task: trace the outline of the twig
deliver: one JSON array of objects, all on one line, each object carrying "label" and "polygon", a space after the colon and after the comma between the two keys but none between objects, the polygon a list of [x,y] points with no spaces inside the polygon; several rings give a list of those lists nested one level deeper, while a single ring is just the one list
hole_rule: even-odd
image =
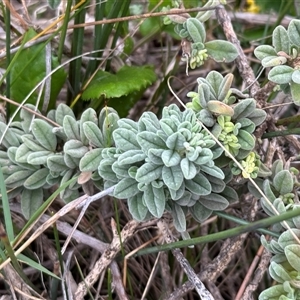
[{"label": "twig", "polygon": [[[176,248],[172,250],[172,252],[175,257],[180,264],[187,276],[189,280],[192,284],[196,290],[202,300],[214,300],[213,296],[211,294],[206,288],[205,286],[194,271],[190,265],[188,261],[183,255],[180,249]],[[161,230],[165,240],[167,243],[171,243],[175,240],[174,239],[168,228],[167,223],[163,220],[158,221],[158,226]]]},{"label": "twig", "polygon": [[259,85],[256,80],[254,73],[248,62],[247,58],[244,53],[242,48],[241,48],[239,40],[232,26],[231,19],[226,11],[223,6],[218,6],[216,9],[216,16],[223,30],[226,37],[236,48],[238,52],[238,56],[235,61],[240,74],[246,84],[249,88],[250,95],[253,96],[256,94],[259,89]]},{"label": "twig", "polygon": [[[75,294],[75,300],[81,300],[86,295],[87,291],[97,280],[103,271],[110,265],[112,261],[120,250],[123,244],[131,237],[132,237],[136,229],[139,224],[137,221],[132,220],[125,225],[122,231],[120,237],[117,233],[117,230],[115,230],[113,239],[110,245],[105,251],[97,262],[92,270],[87,276],[83,282],[79,283],[77,290]],[[115,228],[116,224],[112,220],[112,228]]]}]

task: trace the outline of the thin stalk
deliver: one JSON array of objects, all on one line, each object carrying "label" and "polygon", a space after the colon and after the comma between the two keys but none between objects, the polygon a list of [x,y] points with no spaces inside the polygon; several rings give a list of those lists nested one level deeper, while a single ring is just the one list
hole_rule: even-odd
[{"label": "thin stalk", "polygon": [[300,128],[293,128],[291,129],[283,130],[279,131],[271,132],[264,133],[262,136],[262,139],[269,138],[277,137],[282,136],[297,134],[300,134]]},{"label": "thin stalk", "polygon": [[67,5],[65,13],[64,18],[63,24],[61,28],[61,32],[59,41],[58,52],[57,57],[58,55],[58,61],[61,62],[62,55],[63,53],[64,45],[68,28],[68,25],[70,17],[71,9],[72,5],[72,1],[70,0],[71,1],[67,1]]},{"label": "thin stalk", "polygon": [[176,242],[169,244],[165,244],[149,248],[145,248],[138,251],[133,257],[144,255],[152,253],[157,253],[157,252],[170,250],[175,248],[179,248],[186,247],[199,244],[213,242],[239,235],[243,233],[255,231],[262,228],[268,227],[274,224],[290,219],[294,217],[299,216],[300,212],[300,208],[295,210],[294,210],[283,213],[284,214],[274,216],[267,218],[251,223],[220,232],[211,234],[206,236]]},{"label": "thin stalk", "polygon": [[276,126],[284,125],[287,126],[292,124],[293,123],[299,123],[300,121],[300,115],[298,114],[296,115],[280,119],[276,122]]},{"label": "thin stalk", "polygon": [[[11,24],[11,19],[10,10],[8,6],[6,6],[5,25],[6,42],[5,40],[6,48],[6,63],[7,69],[9,65],[11,60],[10,50],[11,38],[11,27],[10,22]],[[9,71],[6,75],[6,95],[9,99],[10,98],[10,94],[11,78],[10,73]],[[7,102],[6,111],[6,117],[7,121],[9,120],[10,116],[10,106]]]}]

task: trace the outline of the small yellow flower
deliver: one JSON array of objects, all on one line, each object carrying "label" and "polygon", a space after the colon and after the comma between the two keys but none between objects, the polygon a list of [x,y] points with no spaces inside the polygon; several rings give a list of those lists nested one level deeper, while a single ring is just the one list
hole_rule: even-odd
[{"label": "small yellow flower", "polygon": [[247,6],[246,11],[252,13],[258,13],[260,11],[260,7],[255,3],[255,0],[246,0],[246,2]]}]

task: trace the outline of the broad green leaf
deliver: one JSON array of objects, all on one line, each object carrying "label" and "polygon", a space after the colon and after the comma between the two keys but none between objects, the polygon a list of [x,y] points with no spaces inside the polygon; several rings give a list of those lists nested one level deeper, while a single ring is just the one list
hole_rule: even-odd
[{"label": "broad green leaf", "polygon": [[275,176],[273,180],[273,184],[276,189],[282,196],[293,191],[293,184],[294,186],[293,178],[291,174],[288,170],[283,170],[278,173]]},{"label": "broad green leaf", "polygon": [[9,164],[11,165],[7,165],[5,166],[1,165],[1,170],[5,179],[9,176],[19,171],[23,171],[24,170],[21,166],[17,165],[15,165]]},{"label": "broad green leaf", "polygon": [[211,210],[224,210],[228,207],[229,203],[224,197],[218,194],[211,193],[211,194],[205,196],[201,196],[199,200],[200,203],[207,208]]},{"label": "broad green leaf", "polygon": [[124,151],[135,150],[139,150],[140,148],[139,144],[137,140],[136,133],[130,130],[122,128],[117,128],[113,133],[113,137],[116,147],[123,150]]},{"label": "broad green leaf", "polygon": [[[46,75],[46,53],[45,46],[47,42],[31,46],[32,47],[22,50],[17,59],[14,63],[11,70],[11,98],[20,103],[24,100],[27,96]],[[51,75],[51,83],[50,104],[48,109],[55,107],[55,103],[57,96],[65,82],[66,74],[63,68],[60,68]],[[31,27],[27,32],[24,38],[24,41],[28,41],[37,35]],[[56,57],[51,56],[51,66],[52,70],[60,65]],[[36,90],[29,99],[29,103],[35,104],[36,102],[39,90]]]},{"label": "broad green leaf", "polygon": [[64,117],[63,121],[63,125],[64,131],[66,135],[69,140],[80,140],[79,125],[75,118],[72,117],[68,115]]},{"label": "broad green leaf", "polygon": [[272,42],[276,52],[277,53],[281,51],[285,52],[288,56],[290,53],[290,46],[288,33],[287,31],[283,26],[279,25],[274,29],[272,37]]},{"label": "broad green leaf", "polygon": [[162,173],[162,169],[163,169],[161,165],[156,165],[152,163],[144,163],[138,170],[136,175],[136,179],[139,183],[140,182],[147,184],[161,177]]},{"label": "broad green leaf", "polygon": [[159,218],[163,215],[165,209],[166,201],[164,192],[163,187],[159,188],[155,188],[151,184],[147,185],[143,195],[144,202],[150,212],[154,217]]},{"label": "broad green leaf", "polygon": [[[211,98],[207,88],[210,87],[206,84],[199,84],[198,88],[198,92],[200,95],[205,97],[206,101],[214,99],[214,100],[218,100],[219,90],[220,86],[221,86],[224,79],[224,78],[219,72],[215,71],[210,71],[206,77],[206,79],[209,83],[211,88],[211,92],[214,97],[215,98]],[[203,89],[203,93],[204,94],[200,93],[200,86],[202,91]],[[200,102],[201,100],[202,96],[201,98],[200,96]],[[203,106],[204,108],[207,106]]]},{"label": "broad green leaf", "polygon": [[289,23],[288,30],[288,34],[291,41],[294,44],[298,47],[300,47],[300,20],[294,19]]},{"label": "broad green leaf", "polygon": [[181,169],[179,165],[171,167],[168,167],[164,166],[162,170],[162,178],[166,186],[171,189],[176,191],[177,190],[179,189],[183,182],[183,175]]},{"label": "broad green leaf", "polygon": [[102,95],[107,99],[112,98],[117,98],[128,94],[134,92],[138,91],[149,86],[156,80],[156,76],[152,68],[148,66],[139,67],[135,66],[124,66],[115,75],[101,70],[97,72],[96,76],[93,79],[85,91],[83,92],[82,97],[84,100],[95,99],[99,99]]},{"label": "broad green leaf", "polygon": [[47,177],[49,173],[49,169],[45,168],[42,168],[38,170],[30,176],[28,177],[24,183],[24,186],[26,189],[33,190],[41,188],[46,184],[46,177]]},{"label": "broad green leaf", "polygon": [[277,56],[277,53],[273,47],[269,45],[261,45],[254,49],[254,55],[260,60],[262,60],[267,57],[272,56]]},{"label": "broad green leaf", "polygon": [[273,68],[272,68],[269,73],[268,75],[268,79],[273,82],[279,84],[285,84],[290,83],[292,79],[292,75],[294,71],[293,68],[292,68],[288,66],[277,66]]},{"label": "broad green leaf", "polygon": [[246,117],[251,120],[256,126],[258,126],[263,123],[263,122],[266,118],[267,114],[264,110],[260,109],[255,109],[251,114]]},{"label": "broad green leaf", "polygon": [[286,281],[290,281],[292,279],[289,275],[288,273],[281,264],[276,263],[275,261],[271,261],[269,269],[269,273],[271,277],[275,280],[280,283],[282,283]]},{"label": "broad green leaf", "polygon": [[292,82],[290,84],[292,98],[294,102],[297,106],[300,106],[300,84],[299,84]]},{"label": "broad green leaf", "polygon": [[120,181],[119,181],[114,190],[114,196],[119,199],[126,199],[134,196],[139,193],[139,190],[137,186],[138,184],[136,180],[131,178],[125,178]]},{"label": "broad green leaf", "polygon": [[281,285],[276,285],[269,288],[265,290],[261,293],[260,294],[258,300],[270,300],[281,299],[279,298],[283,295],[286,295],[286,293],[284,289],[283,285],[279,284]]},{"label": "broad green leaf", "polygon": [[[120,165],[117,160],[116,162],[113,163],[112,168],[113,172],[120,178],[120,177],[122,178],[127,177],[136,178],[136,168],[138,167],[134,166],[130,167],[130,165]],[[134,171],[134,175],[133,173]]]},{"label": "broad green leaf", "polygon": [[[300,229],[292,228],[290,229],[292,230],[288,230],[282,233],[278,239],[278,242],[279,244],[282,248],[283,249],[289,245],[292,245],[297,243],[297,242],[294,237],[295,234],[299,239],[300,237]],[[292,233],[293,231],[293,235]]]},{"label": "broad green leaf", "polygon": [[81,172],[86,172],[90,171],[92,172],[97,170],[100,164],[102,157],[101,155],[102,149],[97,148],[89,151],[82,157],[79,164],[79,168]]},{"label": "broad green leaf", "polygon": [[27,220],[39,209],[43,202],[43,192],[42,188],[38,188],[40,189],[32,190],[24,189],[21,195],[21,209],[24,216]]},{"label": "broad green leaf", "polygon": [[60,173],[69,169],[68,166],[67,167],[64,160],[64,156],[60,154],[53,154],[47,158],[47,165],[50,170],[54,172],[58,172]]},{"label": "broad green leaf", "polygon": [[226,104],[220,101],[216,100],[210,100],[207,104],[207,108],[211,113],[219,115],[229,116],[233,116],[234,112],[233,108]]},{"label": "broad green leaf", "polygon": [[142,199],[143,193],[140,193],[136,195],[127,199],[127,202],[129,211],[134,219],[141,222],[144,221],[149,211],[148,210],[148,209],[143,203]]},{"label": "broad green leaf", "polygon": [[213,40],[215,41],[210,41],[206,43],[205,42],[205,47],[207,50],[207,54],[213,58],[216,62],[231,62],[236,59],[238,55],[237,51],[234,45],[229,42],[221,40]]},{"label": "broad green leaf", "polygon": [[57,144],[57,139],[55,135],[52,131],[53,127],[46,122],[46,121],[40,119],[36,119],[33,121],[32,132],[38,142],[45,148],[50,151],[55,151]]},{"label": "broad green leaf", "polygon": [[234,111],[233,120],[236,120],[247,117],[249,115],[253,112],[256,106],[256,103],[254,99],[252,98],[248,98],[244,100],[242,100],[234,107]]},{"label": "broad green leaf", "polygon": [[206,165],[201,165],[200,168],[201,171],[212,176],[220,179],[224,179],[225,177],[224,173],[223,173],[222,169],[218,168],[220,167],[214,166],[211,167]]},{"label": "broad green leaf", "polygon": [[187,189],[193,193],[197,195],[202,196],[207,195],[211,193],[211,186],[209,182],[205,176],[199,173],[191,180],[185,180],[185,184]]}]

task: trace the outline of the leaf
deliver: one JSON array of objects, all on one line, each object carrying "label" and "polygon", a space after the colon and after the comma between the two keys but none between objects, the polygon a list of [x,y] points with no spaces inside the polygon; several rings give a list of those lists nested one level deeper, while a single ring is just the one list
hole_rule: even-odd
[{"label": "leaf", "polygon": [[283,170],[278,173],[275,176],[273,180],[273,184],[275,188],[280,194],[280,195],[284,195],[293,191],[293,184],[294,184],[292,175],[291,174],[288,170]]},{"label": "leaf", "polygon": [[275,280],[280,283],[282,283],[286,281],[290,281],[292,279],[287,272],[283,267],[281,264],[277,264],[276,262],[272,261],[271,261],[269,269],[270,276]]},{"label": "leaf", "polygon": [[241,149],[246,150],[252,150],[254,148],[255,144],[255,140],[253,136],[251,134],[244,130],[240,129],[239,131],[238,138],[238,142],[241,146]]},{"label": "leaf", "polygon": [[129,150],[125,152],[118,157],[118,161],[119,165],[122,165],[127,164],[131,165],[137,162],[140,162],[145,160],[146,156],[142,150]]},{"label": "leaf", "polygon": [[120,181],[119,181],[114,190],[114,192],[113,192],[115,197],[121,199],[126,199],[134,196],[140,192],[137,186],[138,184],[138,183],[135,179],[129,178],[124,178]]},{"label": "leaf", "polygon": [[269,288],[265,290],[261,293],[260,294],[258,300],[268,300],[279,299],[281,296],[286,294],[284,287],[280,284],[281,285],[276,285]]},{"label": "leaf", "polygon": [[298,47],[300,47],[300,21],[296,19],[294,19],[289,23],[288,30],[288,34],[291,42],[297,46]]},{"label": "leaf", "polygon": [[117,74],[111,74],[102,70],[98,71],[96,75],[83,93],[81,97],[85,100],[94,99],[98,99],[103,95],[106,99],[113,98],[117,98],[128,94],[134,92],[138,91],[152,84],[156,80],[156,76],[152,68],[148,66],[139,67],[135,66],[123,66],[118,72]]},{"label": "leaf", "polygon": [[210,41],[206,43],[205,42],[205,47],[207,50],[207,54],[213,58],[216,62],[231,62],[236,59],[238,55],[237,51],[234,45],[229,42],[221,40],[213,40],[215,41]]},{"label": "leaf", "polygon": [[201,223],[207,219],[212,213],[212,212],[213,211],[208,209],[204,206],[198,201],[195,205],[189,208],[190,211],[194,219],[200,223]]},{"label": "leaf", "polygon": [[293,68],[292,68],[288,66],[277,66],[273,68],[272,68],[269,73],[268,75],[268,79],[273,82],[279,84],[285,84],[290,83],[292,79],[292,75],[294,71]]},{"label": "leaf", "polygon": [[63,121],[65,117],[65,116],[69,116],[73,118],[74,119],[76,119],[74,113],[70,107],[63,103],[60,103],[55,111],[55,122],[62,126],[63,125]]},{"label": "leaf", "polygon": [[169,150],[164,150],[162,153],[162,157],[161,157],[165,166],[170,167],[171,167],[175,166],[179,164],[181,160],[181,156],[180,155],[176,150],[172,150],[168,149]]},{"label": "leaf", "polygon": [[22,138],[23,143],[31,150],[34,151],[45,151],[46,149],[40,145],[38,143],[34,138],[32,135],[23,135]]},{"label": "leaf", "polygon": [[269,45],[261,45],[254,49],[254,54],[259,60],[263,60],[265,58],[269,56],[277,56],[277,53],[273,47]]},{"label": "leaf", "polygon": [[229,203],[230,204],[237,202],[239,199],[239,197],[236,191],[232,187],[226,186],[222,192],[221,193],[222,196],[226,198],[226,199]]},{"label": "leaf", "polygon": [[181,206],[175,203],[174,202],[171,211],[171,213],[173,218],[173,222],[175,227],[178,232],[182,232],[186,231],[186,219],[185,214]]},{"label": "leaf", "polygon": [[10,188],[15,188],[21,186],[23,186],[24,183],[29,176],[33,174],[33,171],[29,170],[20,170],[11,175],[5,179],[5,185]]},{"label": "leaf", "polygon": [[207,104],[207,109],[211,112],[218,115],[231,116],[233,116],[234,112],[233,108],[226,104],[220,101],[216,100],[210,100]]},{"label": "leaf", "polygon": [[288,56],[290,53],[290,46],[288,33],[286,29],[283,26],[279,25],[274,30],[272,36],[272,42],[276,52],[277,53],[281,51],[285,52]]},{"label": "leaf", "polygon": [[263,122],[266,118],[267,114],[264,110],[256,108],[251,114],[246,117],[251,120],[254,123],[256,127],[263,123]]},{"label": "leaf", "polygon": [[28,155],[32,153],[32,151],[24,144],[23,144],[19,146],[16,152],[16,154],[15,158],[17,162],[22,163],[27,163],[27,161]]},{"label": "leaf", "polygon": [[295,104],[295,105],[300,106],[300,84],[297,84],[293,82],[291,82],[290,85],[292,98]]},{"label": "leaf", "polygon": [[112,165],[115,161],[111,159],[102,159],[98,168],[98,172],[101,177],[105,180],[113,182],[119,182],[119,180],[116,175],[113,171],[112,169]]},{"label": "leaf", "polygon": [[179,189],[183,182],[183,175],[181,169],[179,165],[176,166],[171,167],[167,167],[165,165],[162,169],[162,178],[166,186],[171,189],[176,191]]},{"label": "leaf", "polygon": [[185,179],[190,180],[188,179],[193,179],[196,175],[197,174],[197,170],[194,163],[187,159],[188,158],[183,158],[180,163],[181,170]]},{"label": "leaf", "polygon": [[64,148],[63,149],[65,154],[67,154],[73,157],[74,158],[79,158],[81,159],[88,151],[89,150],[88,147],[84,146],[82,142],[78,140],[71,139],[64,144]]},{"label": "leaf", "polygon": [[228,73],[223,79],[219,87],[218,91],[218,95],[217,99],[221,101],[225,101],[223,100],[227,98],[225,97],[228,97],[228,93],[232,84],[234,77],[235,76],[231,73]]},{"label": "leaf", "polygon": [[28,177],[24,183],[24,186],[26,189],[33,190],[41,188],[46,184],[46,177],[47,177],[49,173],[49,169],[45,168],[42,168],[38,170],[30,176]]},{"label": "leaf", "polygon": [[198,200],[202,205],[211,210],[224,210],[228,207],[229,203],[224,197],[218,194],[217,194],[212,193],[205,196],[201,196],[199,200]]},{"label": "leaf", "polygon": [[28,164],[35,165],[45,165],[47,162],[48,157],[51,155],[53,155],[53,153],[54,152],[45,150],[43,151],[37,151],[29,154],[27,158],[27,160]]},{"label": "leaf", "polygon": [[300,245],[295,244],[293,245],[289,245],[284,248],[284,251],[287,259],[290,264],[296,271],[300,272]]},{"label": "leaf", "polygon": [[[2,142],[2,146],[3,144],[5,148],[14,147],[18,147],[20,144],[19,139],[18,141],[17,137],[10,128],[6,131],[6,132]],[[4,132],[5,131],[7,126],[5,123],[1,122],[0,123],[0,135],[2,136]]]},{"label": "leaf", "polygon": [[203,24],[198,19],[194,18],[188,18],[186,21],[186,28],[188,32],[194,43],[204,43],[206,39],[206,32]]},{"label": "leaf", "polygon": [[139,142],[138,144],[136,133],[130,130],[122,128],[117,128],[113,133],[113,137],[115,144],[117,148],[121,149],[126,152],[126,151],[133,150],[138,150],[140,149]]},{"label": "leaf", "polygon": [[55,10],[54,9],[58,8],[61,2],[61,0],[46,0],[48,1],[48,5],[51,9]]},{"label": "leaf", "polygon": [[105,147],[104,142],[103,136],[101,131],[97,125],[93,122],[89,121],[85,121],[87,122],[83,123],[82,128],[85,135],[88,140],[90,145],[95,146],[93,147],[103,148]]},{"label": "leaf", "polygon": [[27,220],[39,209],[43,202],[43,192],[42,188],[38,188],[40,189],[32,190],[24,189],[21,195],[21,209],[24,216]]},{"label": "leaf", "polygon": [[46,122],[46,121],[40,119],[36,119],[33,121],[32,132],[38,142],[45,148],[50,151],[55,151],[57,144],[57,139],[55,135],[52,131],[53,127]]},{"label": "leaf", "polygon": [[183,145],[186,141],[186,140],[182,134],[178,132],[176,132],[167,137],[166,144],[169,149],[176,150],[181,150],[185,147]]},{"label": "leaf", "polygon": [[142,133],[138,133],[136,137],[138,143],[144,152],[147,154],[150,149],[167,149],[165,143],[162,138],[158,136],[158,135],[151,132],[140,132]]},{"label": "leaf", "polygon": [[244,100],[241,100],[234,108],[234,114],[232,118],[234,120],[245,118],[249,115],[255,110],[256,106],[256,101],[252,98],[248,98]]},{"label": "leaf", "polygon": [[79,164],[79,168],[81,172],[86,172],[90,171],[92,172],[97,170],[100,164],[102,157],[101,155],[102,149],[97,148],[89,151],[82,157]]},{"label": "leaf", "polygon": [[128,198],[127,202],[129,211],[134,219],[140,222],[144,221],[149,211],[147,207],[143,204],[143,200],[142,199],[143,193],[140,193],[132,197]]},{"label": "leaf", "polygon": [[223,173],[222,169],[218,168],[220,167],[214,166],[210,167],[205,165],[201,165],[200,169],[201,171],[206,173],[212,176],[220,179],[224,179],[225,177],[224,173]]},{"label": "leaf", "polygon": [[192,180],[186,180],[184,181],[187,189],[193,193],[197,195],[202,196],[207,195],[211,193],[211,186],[209,182],[206,177],[202,174],[198,173]]},{"label": "leaf", "polygon": [[147,185],[143,195],[144,202],[150,212],[154,217],[159,218],[163,215],[165,209],[166,201],[164,192],[163,187],[159,188],[155,188],[151,184]]},{"label": "leaf", "polygon": [[64,171],[69,169],[68,166],[66,166],[63,155],[59,154],[53,154],[47,158],[47,165],[50,170],[54,172],[58,172],[60,173]]},{"label": "leaf", "polygon": [[80,140],[79,125],[76,120],[76,119],[68,115],[64,117],[63,121],[63,125],[64,131],[66,135],[69,140]]},{"label": "leaf", "polygon": [[[47,42],[39,44],[33,45],[27,49],[23,49],[12,65],[11,72],[11,84],[10,88],[11,94],[11,98],[20,103],[24,100],[31,91],[45,78],[46,70],[46,47]],[[51,83],[50,104],[48,109],[54,108],[57,96],[65,82],[66,76],[67,75],[63,68],[60,68],[51,75]],[[36,32],[32,28],[27,31],[23,40],[25,43],[35,36],[36,36]],[[29,97],[29,103],[35,104],[38,96],[38,90],[37,90]],[[53,56],[51,56],[51,66],[52,70],[60,65],[57,59]]]},{"label": "leaf", "polygon": [[156,165],[152,163],[145,163],[137,170],[136,179],[139,182],[147,184],[161,177],[163,168],[162,167],[161,165]]},{"label": "leaf", "polygon": [[292,74],[292,81],[297,84],[300,84],[300,72],[299,70],[295,70]]},{"label": "leaf", "polygon": [[[213,99],[218,100],[219,90],[220,86],[221,86],[224,79],[224,78],[219,72],[215,71],[210,71],[206,77],[206,79],[209,83],[211,87],[211,91],[210,91],[214,97],[213,98]],[[203,92],[205,96],[205,99],[210,100],[211,100],[210,95],[207,90],[208,85],[206,84],[199,84],[198,89],[202,86]]]}]

